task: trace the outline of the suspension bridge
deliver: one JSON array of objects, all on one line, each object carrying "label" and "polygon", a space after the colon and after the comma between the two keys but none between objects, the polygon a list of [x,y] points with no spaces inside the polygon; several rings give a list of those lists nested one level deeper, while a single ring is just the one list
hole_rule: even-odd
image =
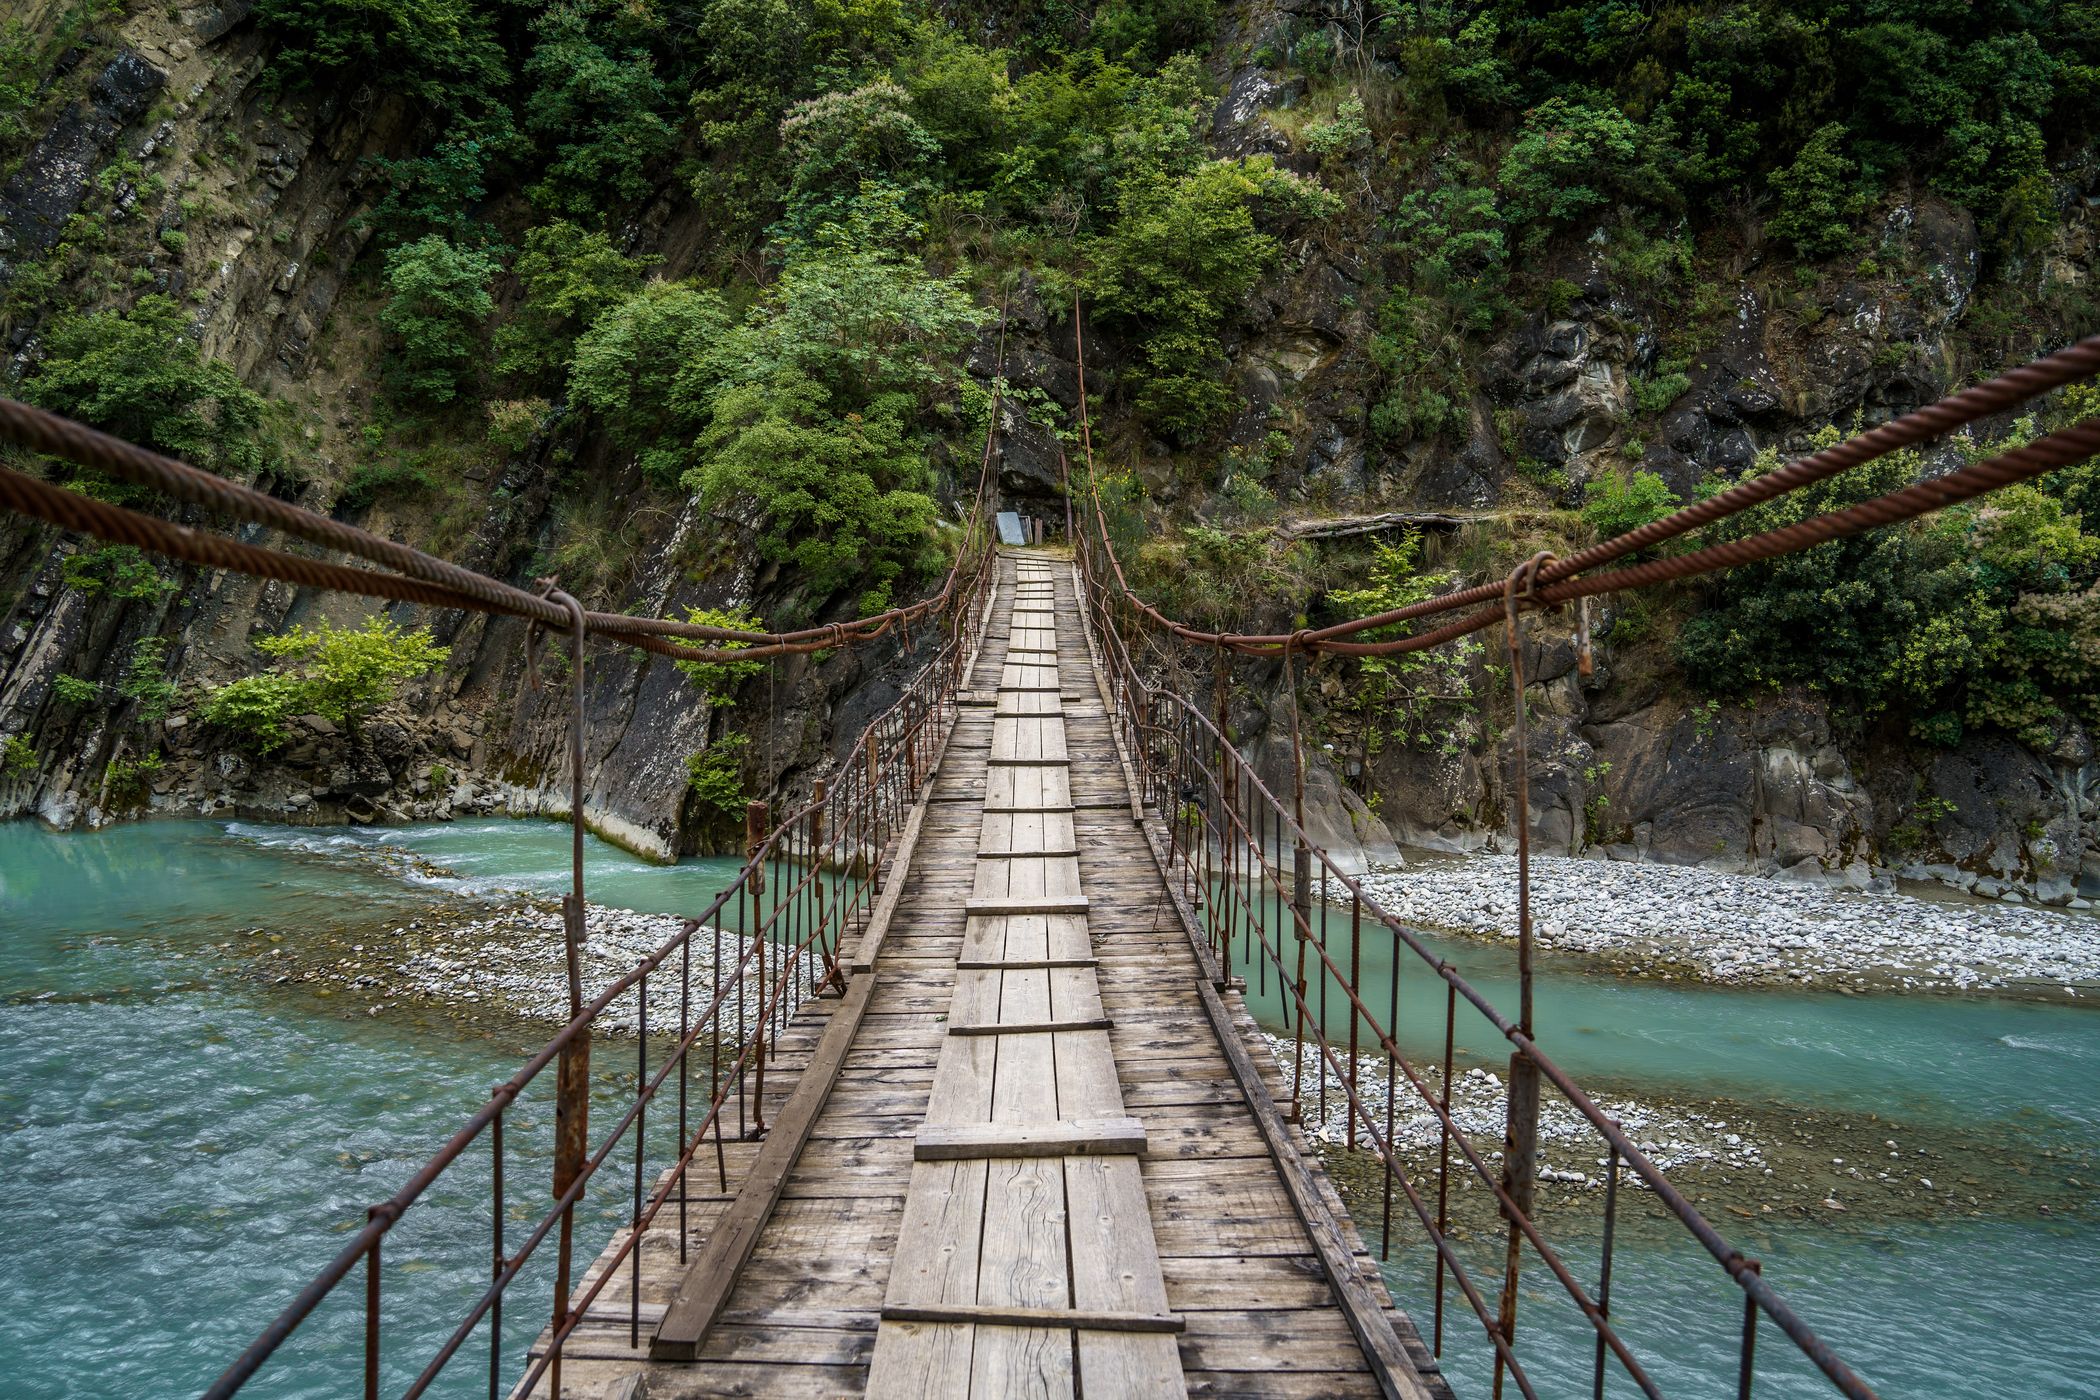
[{"label": "suspension bridge", "polygon": [[[1578,646],[1588,648],[1584,599],[1772,557],[1956,504],[2100,453],[2100,419],[2071,425],[1945,475],[1768,533],[1636,563],[1621,561],[1749,506],[1972,424],[2100,371],[2098,336],[1564,559],[1536,555],[1506,578],[1335,627],[1272,635],[1207,632],[1165,616],[1129,587],[1095,487],[1090,424],[1067,489],[1066,548],[1000,550],[991,535],[999,382],[962,546],[942,586],[915,604],[851,621],[774,634],[587,611],[548,579],[534,589],[484,576],[18,403],[0,399],[0,440],[151,488],[203,518],[262,527],[353,563],[252,543],[97,499],[0,465],[0,507],[181,562],[393,601],[516,615],[571,646],[569,1021],[354,1232],[205,1394],[236,1395],[338,1289],[363,1294],[362,1394],[460,1392],[536,1396],[1377,1394],[1414,1400],[1451,1395],[1439,1361],[1461,1325],[1490,1353],[1492,1393],[1540,1394],[1519,1310],[1566,1309],[1595,1344],[1584,1388],[1662,1393],[1613,1320],[1613,1269],[1621,1200],[1635,1190],[1708,1256],[1736,1393],[1754,1393],[1759,1337],[1774,1332],[1843,1395],[1875,1393],[1551,1057],[1533,1028],[1522,634],[1529,616],[1573,603]],[[1424,648],[1500,625],[1510,655],[1519,910],[1516,1009],[1496,1007],[1305,834],[1301,790],[1274,794],[1231,740],[1225,700],[1232,657],[1374,656]],[[781,816],[752,804],[744,869],[673,937],[607,987],[582,985],[585,675],[594,641],[685,659],[745,661],[912,636],[914,668],[895,703]],[[430,1357],[388,1354],[385,1241],[443,1177],[480,1153],[488,1160],[486,1283]],[[1605,1167],[1579,1271],[1566,1242],[1579,1227],[1537,1211],[1539,1113],[1549,1096],[1572,1110]],[[1460,1007],[1508,1043],[1501,1141],[1466,1131],[1452,1111]],[[1301,1128],[1334,1099],[1376,1171],[1377,1255],[1368,1249]],[[528,1105],[554,1108],[552,1203],[514,1230],[522,1188],[506,1181],[504,1133]],[[593,1256],[577,1237],[580,1203],[613,1179],[627,1182],[626,1224]],[[633,1054],[634,1093],[612,1123],[592,1125],[592,1061]],[[1409,1030],[1442,1054],[1403,1050],[1398,1012],[1403,978],[1435,988],[1442,1022]],[[1440,1146],[1426,1167],[1396,1145],[1396,1113],[1431,1115]],[[1422,1276],[1412,1313],[1396,1309],[1379,1266],[1396,1248]],[[552,1300],[520,1327],[521,1275],[553,1255]],[[1175,646],[1215,660],[1214,694],[1171,682]],[[1281,999],[1281,1033],[1265,1034],[1245,1004],[1250,982]],[[640,1019],[631,1047],[597,1031],[616,1004]],[[1458,1187],[1489,1203],[1490,1229],[1460,1227]],[[728,926],[743,934],[697,978],[692,956]],[[1367,948],[1392,969],[1383,1006],[1366,990]]]}]

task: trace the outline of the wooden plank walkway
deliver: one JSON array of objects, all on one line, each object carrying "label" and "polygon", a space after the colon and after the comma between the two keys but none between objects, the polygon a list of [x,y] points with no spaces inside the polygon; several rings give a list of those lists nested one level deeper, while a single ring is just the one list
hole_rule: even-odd
[{"label": "wooden plank walkway", "polygon": [[[1329,1182],[1287,1121],[1287,1086],[1237,993],[1211,985],[1132,810],[1126,774],[1096,682],[1068,563],[1023,551],[1004,560],[997,606],[966,702],[928,792],[887,933],[860,957],[849,993],[801,1007],[768,1072],[766,1110],[781,1171],[769,1182],[763,1144],[730,1142],[721,1178],[706,1152],[696,1163],[684,1242],[670,1207],[642,1243],[640,1328],[630,1330],[628,1267],[622,1267],[566,1349],[564,1395],[588,1397],[1030,1395],[1447,1396],[1409,1321],[1395,1310]],[[785,1142],[798,1089],[809,1113],[806,1141]],[[650,1345],[667,1314],[666,1330],[698,1345]],[[732,1274],[708,1264],[714,1259],[749,1257]]]}]

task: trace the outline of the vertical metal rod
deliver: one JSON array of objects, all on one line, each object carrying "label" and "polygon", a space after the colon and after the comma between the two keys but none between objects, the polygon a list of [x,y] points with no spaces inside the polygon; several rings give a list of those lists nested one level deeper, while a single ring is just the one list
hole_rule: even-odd
[{"label": "vertical metal rod", "polygon": [[[1541,552],[1514,570],[1505,584],[1505,632],[1513,700],[1512,818],[1517,838],[1520,1009],[1519,1026],[1528,1040],[1536,1033],[1533,1016],[1533,934],[1529,895],[1530,824],[1528,779],[1529,751],[1523,658],[1523,628],[1517,599],[1520,586],[1528,593],[1537,569],[1549,556]],[[1505,1343],[1513,1348],[1524,1242],[1520,1220],[1532,1212],[1536,1182],[1540,1079],[1536,1063],[1520,1049],[1510,1058],[1503,1168],[1504,1186],[1510,1205],[1503,1207],[1508,1225],[1498,1322]],[[1493,1396],[1500,1400],[1505,1364],[1502,1349],[1495,1356]]]},{"label": "vertical metal rod", "polygon": [[721,1007],[721,925],[719,914],[712,928],[712,955],[710,969],[710,1013],[713,1023],[709,1036],[710,1070],[710,1111],[712,1115],[718,1174],[718,1193],[726,1193],[726,1159],[723,1141],[723,1121],[726,1102],[720,1082],[719,1060],[723,1022]]},{"label": "vertical metal rod", "polygon": [[679,1030],[679,1085],[677,1147],[678,1156],[679,1254],[681,1264],[687,1262],[688,1204],[690,1178],[689,1164],[686,1160],[688,1144],[688,1094],[690,1047],[690,963],[692,938],[689,933],[683,941],[681,952],[681,984]]},{"label": "vertical metal rod", "polygon": [[[500,1108],[492,1120],[492,1278],[500,1278],[506,1266],[505,1233],[504,1111]],[[500,1384],[502,1349],[502,1291],[498,1291],[491,1300],[490,1319],[489,1400],[500,1400]],[[491,1094],[501,1093],[501,1085]]]},{"label": "vertical metal rod", "polygon": [[[1608,1141],[1609,1150],[1605,1208],[1597,1305],[1599,1315],[1608,1320],[1610,1313],[1610,1299],[1612,1272],[1615,1251],[1616,1213],[1620,1171],[1620,1159],[1616,1144]],[[1596,1337],[1593,1373],[1593,1400],[1603,1400],[1605,1385],[1605,1367],[1607,1344],[1601,1330]]]},{"label": "vertical metal rod", "polygon": [[[1440,1153],[1438,1179],[1437,1237],[1441,1239],[1448,1236],[1448,1202],[1451,1136],[1450,1111],[1452,1100],[1456,986],[1446,981],[1446,1017],[1440,1093]],[[1435,1255],[1433,1353],[1440,1358],[1444,1327],[1445,1261],[1439,1250]]]},{"label": "vertical metal rod", "polygon": [[[1359,998],[1362,992],[1361,969],[1361,897],[1352,898],[1350,965],[1351,990]],[[1359,1018],[1352,998],[1350,1010],[1349,1045],[1349,1087],[1353,1094],[1357,1089],[1359,1078]],[[1349,1115],[1348,1147],[1353,1150],[1357,1145],[1357,1115],[1352,1111]],[[1323,931],[1325,926],[1325,902],[1323,897]]]},{"label": "vertical metal rod", "polygon": [[751,1133],[754,1137],[763,1136],[765,1129],[763,1101],[769,1007],[767,973],[768,939],[763,904],[767,890],[764,864],[760,856],[769,822],[767,803],[759,799],[748,804],[746,829],[748,858],[752,861],[751,884],[753,904],[757,991],[760,998],[755,1026],[756,1038],[753,1048],[754,1074]]},{"label": "vertical metal rod", "polygon": [[[1744,1301],[1744,1315],[1737,1392],[1737,1400],[1750,1400],[1754,1379],[1755,1349],[1759,1314],[1756,1299],[1746,1294]],[[1753,1273],[1761,1273],[1761,1263],[1754,1259],[1745,1260],[1748,1269]]]},{"label": "vertical metal rod", "polygon": [[[380,1269],[382,1236],[374,1236],[367,1259],[364,1393],[366,1400],[379,1400],[381,1279]],[[378,1212],[368,1212],[368,1219]]]},{"label": "vertical metal rod", "polygon": [[641,1213],[646,1134],[648,1067],[648,977],[645,969],[639,977],[637,985],[637,1095],[630,1228],[631,1249],[630,1310],[630,1346],[639,1348],[639,1305],[641,1293],[642,1239]]},{"label": "vertical metal rod", "polygon": [[[1394,1171],[1392,1159],[1398,1154],[1393,1140],[1397,1073],[1393,1050],[1386,1048],[1386,1105],[1384,1132],[1388,1160],[1382,1175],[1382,1259],[1389,1258]],[[1388,926],[1391,949],[1389,957],[1389,1017],[1390,1045],[1399,1043],[1399,940],[1397,931]]]},{"label": "vertical metal rod", "polygon": [[[566,593],[550,588],[546,596],[569,611],[571,622],[571,707],[569,740],[572,889],[563,902],[570,1021],[582,1016],[581,950],[586,934],[584,867],[585,832],[584,735],[584,695],[586,683],[585,614],[579,602]],[[590,1027],[585,1024],[565,1045],[557,1065],[556,1139],[552,1191],[556,1200],[565,1197],[583,1170],[588,1150]],[[552,1331],[559,1338],[567,1316],[573,1258],[573,1203],[562,1210],[558,1240]],[[556,1340],[548,1372],[552,1396],[560,1400],[563,1344]]]}]

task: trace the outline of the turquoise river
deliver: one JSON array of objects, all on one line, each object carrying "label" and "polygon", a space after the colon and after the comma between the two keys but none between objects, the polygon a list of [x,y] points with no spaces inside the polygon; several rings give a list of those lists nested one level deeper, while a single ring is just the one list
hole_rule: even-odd
[{"label": "turquoise river", "polygon": [[[289,940],[350,935],[464,896],[557,891],[566,877],[566,829],[537,822],[482,821],[391,830],[311,831],[197,820],[58,836],[30,823],[0,824],[0,1297],[0,1395],[27,1397],[179,1397],[200,1391],[384,1199],[528,1052],[528,1033],[394,1013],[372,1018],[255,974],[255,929]],[[1900,1119],[1908,1142],[1956,1144],[1968,1160],[1933,1164],[1981,1179],[2016,1172],[2026,1190],[1975,1216],[1855,1207],[1841,1214],[1715,1220],[1885,1397],[2100,1397],[2100,1217],[2092,1173],[2100,1159],[2100,1015],[2079,1006],[1974,998],[1728,990],[1616,978],[1576,964],[1550,963],[1538,998],[1542,1040],[1575,1075],[1644,1102],[1724,1103],[1760,1122]],[[1621,1239],[1616,1316],[1665,1395],[1732,1396],[1741,1298],[1688,1238],[1636,1219]],[[485,1150],[448,1178],[387,1244],[386,1389],[404,1386],[486,1281],[488,1166]],[[317,1312],[246,1394],[317,1397],[354,1394],[363,1343],[361,1289],[349,1288]],[[593,842],[587,871],[594,903],[685,913],[703,906],[733,867],[720,860],[655,867]],[[1589,1345],[1579,1318],[1527,1278],[1524,1349],[1542,1396],[1589,1394]],[[548,1122],[521,1111],[506,1159],[514,1231],[544,1208]],[[1830,1394],[1769,1327],[1760,1338],[1758,1396]],[[1454,942],[1437,946],[1501,1003],[1513,1002],[1506,950]],[[1488,1394],[1475,1323],[1453,1316],[1447,1365],[1462,1397]],[[505,1325],[506,1384],[545,1304],[547,1275],[535,1271]],[[1425,1265],[1396,1225],[1391,1281],[1401,1302],[1426,1321]],[[433,1393],[486,1394],[488,1343],[480,1332]],[[1421,974],[1401,977],[1402,1022],[1429,1038],[1442,1004]],[[619,1179],[593,1198],[582,1237],[593,1251],[626,1207]],[[1567,1250],[1579,1276],[1594,1270],[1594,1243],[1577,1230]],[[1496,1057],[1477,1019],[1458,1033],[1479,1063]],[[1366,983],[1382,1001],[1385,973],[1373,939]]]}]

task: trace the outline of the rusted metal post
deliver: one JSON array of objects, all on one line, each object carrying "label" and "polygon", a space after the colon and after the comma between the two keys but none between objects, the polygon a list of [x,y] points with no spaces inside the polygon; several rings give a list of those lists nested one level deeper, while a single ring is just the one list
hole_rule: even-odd
[{"label": "rusted metal post", "polygon": [[[570,1022],[583,1016],[581,949],[587,936],[584,873],[585,820],[584,761],[585,617],[581,604],[566,593],[550,588],[547,597],[567,609],[571,617],[571,706],[569,743],[572,887],[562,902]],[[588,1149],[590,1026],[579,1026],[561,1052],[557,1066],[556,1118],[552,1194],[558,1201],[567,1195],[582,1173]],[[571,1283],[574,1205],[562,1210],[558,1239],[552,1331],[558,1337],[567,1319]],[[558,1399],[561,1393],[561,1344],[556,1342],[549,1369],[550,1394]]]},{"label": "rusted metal post", "polygon": [[764,1137],[763,1102],[768,1012],[767,1007],[767,941],[763,912],[763,897],[766,892],[765,868],[760,858],[768,827],[768,804],[762,800],[753,800],[747,804],[746,829],[747,858],[752,864],[749,887],[752,900],[752,915],[747,934],[754,939],[759,1001],[753,1061],[754,1075],[750,1137]]},{"label": "rusted metal post", "polygon": [[[1515,712],[1513,724],[1512,816],[1517,842],[1520,1007],[1519,1028],[1528,1041],[1533,1037],[1533,933],[1529,896],[1529,753],[1519,589],[1529,595],[1539,568],[1553,556],[1542,551],[1515,569],[1505,583],[1505,634]],[[1521,1047],[1510,1058],[1502,1182],[1511,1204],[1504,1209],[1509,1221],[1498,1326],[1505,1343],[1513,1349],[1523,1240],[1519,1217],[1530,1217],[1535,1203],[1540,1085],[1538,1066]],[[1505,1364],[1498,1350],[1494,1372],[1493,1395],[1500,1400]]]}]

